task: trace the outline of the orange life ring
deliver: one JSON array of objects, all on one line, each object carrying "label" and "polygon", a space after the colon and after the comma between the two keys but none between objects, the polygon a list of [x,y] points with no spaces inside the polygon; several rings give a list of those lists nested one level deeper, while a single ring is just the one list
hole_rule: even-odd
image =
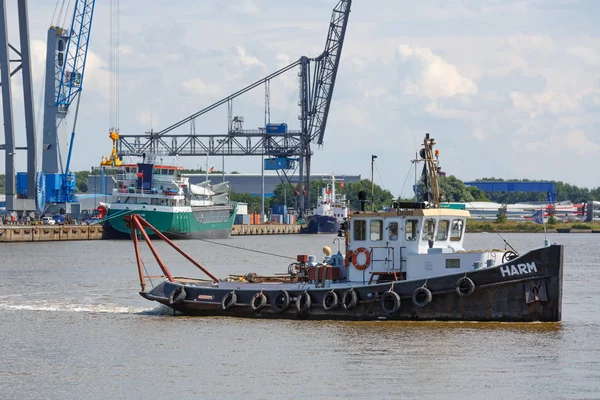
[{"label": "orange life ring", "polygon": [[[353,252],[352,257],[352,262],[355,268],[360,271],[364,270],[370,265],[371,261],[371,257],[370,253],[368,249],[364,247],[360,247]],[[364,253],[366,257],[366,259],[364,263],[358,263],[357,260],[358,256],[360,253]]]}]

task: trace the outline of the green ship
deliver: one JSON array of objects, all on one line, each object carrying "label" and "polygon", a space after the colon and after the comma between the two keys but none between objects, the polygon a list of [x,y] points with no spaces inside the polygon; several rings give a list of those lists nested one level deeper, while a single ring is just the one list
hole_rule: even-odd
[{"label": "green ship", "polygon": [[[230,237],[237,209],[237,204],[229,201],[229,183],[225,182],[214,185],[207,181],[197,185],[191,184],[188,177],[182,175],[182,167],[137,163],[139,164],[126,164],[116,167],[115,175],[116,187],[113,191],[112,202],[102,204],[99,208],[100,217],[104,220],[104,237],[108,239],[119,238],[130,238],[131,231],[126,224],[125,216],[137,213],[169,238],[190,238],[205,239]],[[155,234],[149,230],[148,234]]]}]

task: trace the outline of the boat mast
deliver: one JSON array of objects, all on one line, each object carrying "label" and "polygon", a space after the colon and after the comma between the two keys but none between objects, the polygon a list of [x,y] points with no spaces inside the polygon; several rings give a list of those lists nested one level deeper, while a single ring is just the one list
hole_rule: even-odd
[{"label": "boat mast", "polygon": [[431,193],[431,199],[430,208],[440,208],[440,192],[438,179],[439,165],[439,151],[435,149],[435,157],[434,154],[433,147],[436,143],[434,139],[430,137],[429,133],[427,133],[424,140],[424,149],[422,150],[421,155],[427,165],[427,171]]}]

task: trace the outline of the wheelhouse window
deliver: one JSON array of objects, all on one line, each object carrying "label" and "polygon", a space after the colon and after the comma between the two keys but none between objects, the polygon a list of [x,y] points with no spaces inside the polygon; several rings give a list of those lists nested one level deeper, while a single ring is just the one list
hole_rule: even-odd
[{"label": "wheelhouse window", "polygon": [[440,219],[437,233],[436,238],[437,241],[445,241],[448,239],[448,235],[449,231],[450,221],[446,220],[441,220]]},{"label": "wheelhouse window", "polygon": [[450,236],[450,240],[453,241],[460,241],[462,237],[464,225],[464,221],[459,219],[457,219],[452,221]]},{"label": "wheelhouse window", "polygon": [[418,220],[406,220],[406,227],[405,231],[406,233],[405,239],[408,241],[412,241],[416,240],[417,236],[418,228]]},{"label": "wheelhouse window", "polygon": [[390,222],[388,226],[389,237],[388,239],[392,241],[397,241],[398,239],[398,223],[396,222]]},{"label": "wheelhouse window", "polygon": [[383,236],[383,221],[381,220],[371,220],[370,223],[370,240],[373,241],[378,241],[382,240]]},{"label": "wheelhouse window", "polygon": [[460,268],[460,259],[446,259],[446,268]]},{"label": "wheelhouse window", "polygon": [[423,241],[434,240],[435,228],[436,223],[435,219],[430,218],[425,220],[425,225],[423,230],[422,239]]},{"label": "wheelhouse window", "polygon": [[366,240],[366,221],[364,220],[356,220],[352,222],[354,227],[353,232],[353,236],[354,240]]}]

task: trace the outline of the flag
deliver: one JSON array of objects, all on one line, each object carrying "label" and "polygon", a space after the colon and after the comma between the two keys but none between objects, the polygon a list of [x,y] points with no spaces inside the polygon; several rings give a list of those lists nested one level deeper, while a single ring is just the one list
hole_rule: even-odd
[{"label": "flag", "polygon": [[345,187],[345,183],[343,180],[340,184],[341,188],[343,189]]},{"label": "flag", "polygon": [[214,166],[212,166],[209,171],[209,173],[212,173],[214,170]]},{"label": "flag", "polygon": [[539,224],[543,224],[544,222],[543,215],[543,211],[544,210],[540,209],[533,214],[533,222]]}]

